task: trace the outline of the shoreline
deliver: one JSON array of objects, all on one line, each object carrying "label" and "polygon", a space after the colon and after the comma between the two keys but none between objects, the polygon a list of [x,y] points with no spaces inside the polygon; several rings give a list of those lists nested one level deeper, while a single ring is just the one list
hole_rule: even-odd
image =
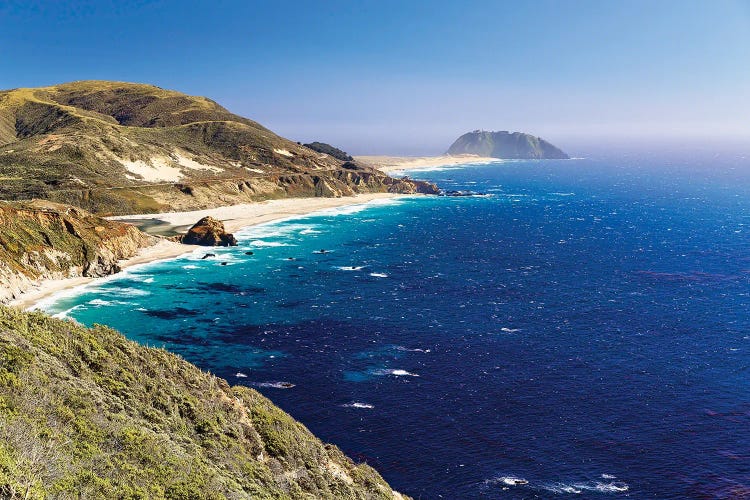
[{"label": "shoreline", "polygon": [[[177,231],[191,226],[201,218],[209,215],[224,222],[227,232],[235,232],[248,227],[314,213],[326,209],[347,206],[364,205],[374,201],[414,195],[407,195],[387,193],[367,193],[348,197],[334,198],[288,198],[272,200],[249,204],[234,205],[187,212],[174,212],[110,217],[109,219],[130,223],[144,230],[155,221],[159,221],[159,232]],[[36,310],[40,304],[49,301],[57,296],[119,274],[119,272],[105,277],[75,277],[42,281],[12,301],[7,305],[26,310]],[[152,246],[141,249],[138,254],[119,263],[122,270],[149,263],[177,258],[201,248],[205,249],[210,248],[196,245],[188,245],[166,240],[162,240]]]},{"label": "shoreline", "polygon": [[467,155],[448,155],[415,157],[407,156],[387,156],[369,155],[355,156],[355,160],[359,161],[365,165],[376,168],[386,173],[390,173],[405,170],[418,170],[429,169],[437,167],[458,165],[470,163],[491,163],[502,162],[502,159],[489,157],[484,157],[466,154]]}]

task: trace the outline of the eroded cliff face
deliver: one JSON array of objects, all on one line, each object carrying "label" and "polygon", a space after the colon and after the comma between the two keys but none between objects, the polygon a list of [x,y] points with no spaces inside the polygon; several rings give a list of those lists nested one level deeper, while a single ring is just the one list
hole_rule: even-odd
[{"label": "eroded cliff face", "polygon": [[43,280],[83,276],[100,277],[120,271],[118,261],[135,256],[140,249],[154,244],[157,240],[131,225],[102,219],[78,208],[48,202],[35,201],[23,203],[0,203],[0,303],[7,303]]},{"label": "eroded cliff face", "polygon": [[107,215],[127,215],[137,213],[188,211],[291,197],[342,197],[364,193],[439,194],[437,186],[429,182],[394,178],[374,169],[361,167],[356,170],[337,170],[323,171],[313,174],[304,173],[278,174],[229,180],[204,180],[198,179],[188,182],[142,187],[132,194],[140,200],[132,205],[109,204],[108,200],[101,198],[102,192],[83,190],[78,191],[70,190],[65,192],[64,202],[80,206],[98,207],[98,212]]}]

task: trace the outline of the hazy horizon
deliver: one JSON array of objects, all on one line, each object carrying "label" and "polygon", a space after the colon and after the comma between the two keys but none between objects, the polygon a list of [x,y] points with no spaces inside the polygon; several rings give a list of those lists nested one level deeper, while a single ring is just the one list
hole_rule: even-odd
[{"label": "hazy horizon", "polygon": [[299,2],[215,2],[210,10],[200,2],[142,2],[126,6],[111,2],[7,2],[0,7],[0,52],[5,63],[0,88],[43,86],[73,80],[96,79],[135,81],[210,97],[237,114],[250,117],[293,141],[325,141],[354,154],[429,155],[443,153],[458,136],[473,129],[522,131],[540,136],[574,155],[609,147],[750,149],[750,67],[740,61],[750,61],[750,1],[727,0],[718,2],[570,2],[540,1],[523,3],[477,2],[329,2],[322,6]]}]

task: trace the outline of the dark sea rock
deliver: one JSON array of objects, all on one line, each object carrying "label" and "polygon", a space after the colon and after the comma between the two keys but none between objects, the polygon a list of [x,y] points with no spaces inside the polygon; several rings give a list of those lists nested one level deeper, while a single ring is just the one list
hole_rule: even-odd
[{"label": "dark sea rock", "polygon": [[237,246],[238,243],[233,234],[226,232],[223,222],[208,216],[198,221],[195,225],[190,228],[186,235],[181,238],[181,243],[206,246]]}]

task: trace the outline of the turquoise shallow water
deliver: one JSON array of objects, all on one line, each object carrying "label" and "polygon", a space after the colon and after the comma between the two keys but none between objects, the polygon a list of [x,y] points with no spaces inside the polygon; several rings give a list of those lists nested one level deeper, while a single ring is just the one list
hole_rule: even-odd
[{"label": "turquoise shallow water", "polygon": [[334,442],[352,456],[376,466],[396,489],[420,498],[543,498],[562,496],[653,498],[735,498],[750,491],[750,317],[750,164],[744,159],[679,160],[626,157],[604,160],[512,162],[411,173],[448,189],[470,189],[484,196],[413,198],[335,210],[243,230],[239,248],[212,250],[218,257],[204,260],[202,250],[184,258],[142,266],[48,305],[49,310],[87,323],[109,324],[141,343],[165,347],[233,382],[256,387],[326,440]]}]

